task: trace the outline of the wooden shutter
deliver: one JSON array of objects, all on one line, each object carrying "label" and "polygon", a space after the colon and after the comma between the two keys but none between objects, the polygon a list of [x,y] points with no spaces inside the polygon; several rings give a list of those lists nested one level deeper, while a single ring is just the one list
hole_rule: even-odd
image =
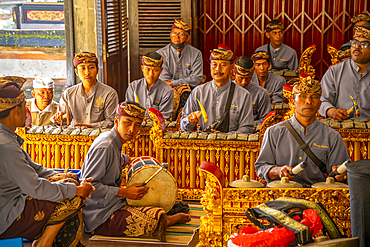
[{"label": "wooden shutter", "polygon": [[[101,52],[103,63],[103,68],[102,79],[104,83],[109,85],[116,89],[121,102],[124,98],[126,89],[128,85],[128,71],[127,40],[127,31],[128,27],[127,22],[127,11],[126,0],[102,0],[97,9],[100,7],[101,11]],[[99,48],[99,41],[100,37],[98,37],[98,50]],[[97,28],[99,34],[99,25]],[[97,17],[97,22],[99,21]]]},{"label": "wooden shutter", "polygon": [[191,23],[191,1],[187,0],[129,0],[129,27],[130,64],[130,77],[131,81],[141,78],[142,76],[140,65],[141,56],[148,52],[155,51],[167,45],[170,41],[170,34],[172,25],[175,19],[180,19],[188,23]]}]

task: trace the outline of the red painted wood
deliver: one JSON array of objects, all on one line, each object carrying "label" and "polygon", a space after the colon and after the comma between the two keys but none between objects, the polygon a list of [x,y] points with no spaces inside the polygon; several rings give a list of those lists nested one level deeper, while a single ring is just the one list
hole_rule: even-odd
[{"label": "red painted wood", "polygon": [[353,32],[350,20],[353,16],[363,12],[370,14],[369,3],[365,0],[266,0],[256,1],[234,0],[215,1],[213,0],[203,0],[198,2],[199,49],[203,52],[205,68],[204,72],[210,79],[209,60],[209,51],[214,48],[220,43],[224,43],[232,48],[236,57],[243,55],[249,56],[261,45],[268,43],[268,39],[265,37],[264,28],[269,20],[277,18],[284,22],[286,29],[284,43],[296,50],[299,59],[301,54],[310,44],[317,44],[317,49],[312,58],[312,64],[316,70],[316,77],[320,79],[330,65],[331,65],[330,56],[327,52],[327,44],[331,44],[338,49],[345,43],[352,39]]}]

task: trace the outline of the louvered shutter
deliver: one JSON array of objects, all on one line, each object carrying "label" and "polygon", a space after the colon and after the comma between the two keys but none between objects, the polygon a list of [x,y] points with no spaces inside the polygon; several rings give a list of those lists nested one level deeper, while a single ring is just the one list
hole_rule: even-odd
[{"label": "louvered shutter", "polygon": [[129,3],[129,33],[130,41],[129,39],[130,53],[130,77],[131,81],[141,78],[142,74],[140,66],[141,65],[140,61],[142,56],[148,52],[155,51],[167,45],[170,41],[170,37],[171,27],[175,19],[180,19],[190,24],[191,5],[191,1],[187,0],[130,0]]},{"label": "louvered shutter", "polygon": [[[101,54],[103,62],[103,82],[111,86],[117,90],[121,102],[124,98],[126,89],[128,85],[128,67],[127,44],[127,37],[128,25],[126,0],[102,0],[97,9],[101,8],[101,27],[97,26],[98,33],[102,33],[101,40],[98,35],[98,49],[101,49]],[[102,32],[99,32],[99,28],[101,28]],[[99,39],[101,42],[101,47],[99,44]],[[100,21],[97,17],[97,23]]]}]

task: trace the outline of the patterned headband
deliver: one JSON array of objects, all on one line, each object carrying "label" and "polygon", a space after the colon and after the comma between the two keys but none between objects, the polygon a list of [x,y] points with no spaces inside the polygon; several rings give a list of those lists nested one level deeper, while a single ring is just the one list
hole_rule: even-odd
[{"label": "patterned headband", "polygon": [[300,76],[300,80],[296,82],[293,86],[293,94],[308,93],[315,93],[321,95],[322,93],[321,85],[319,81],[317,80],[312,79],[311,77],[304,73],[301,73]]},{"label": "patterned headband", "polygon": [[141,119],[144,119],[146,110],[133,104],[126,104],[125,106],[121,106],[120,103],[117,108],[116,113],[120,115],[121,116],[133,117]]}]

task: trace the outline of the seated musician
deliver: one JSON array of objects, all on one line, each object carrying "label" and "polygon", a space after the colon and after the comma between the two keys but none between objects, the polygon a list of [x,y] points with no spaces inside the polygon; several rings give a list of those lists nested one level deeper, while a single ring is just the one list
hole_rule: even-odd
[{"label": "seated musician", "polygon": [[50,78],[35,78],[33,81],[33,91],[31,92],[34,98],[26,101],[26,106],[31,113],[32,119],[32,124],[38,126],[52,125],[50,119],[57,111],[58,107],[58,103],[53,101],[54,87],[54,81]]},{"label": "seated musician", "polygon": [[271,110],[271,105],[269,96],[267,90],[255,83],[251,81],[254,70],[253,62],[250,58],[245,56],[241,56],[236,60],[234,64],[235,82],[238,85],[246,89],[250,94],[252,100],[254,123],[261,123],[265,117]]},{"label": "seated musician", "polygon": [[271,63],[267,52],[255,52],[251,57],[254,63],[255,73],[254,73],[251,81],[259,85],[267,90],[270,97],[271,104],[281,104],[285,99],[283,95],[283,87],[286,82],[285,77],[269,72],[270,66],[271,68]]},{"label": "seated musician", "polygon": [[270,21],[269,21],[266,27],[266,37],[270,40],[270,44],[263,45],[255,50],[254,52],[263,51],[268,53],[272,63],[271,69],[279,70],[286,69],[293,70],[295,71],[299,69],[298,58],[295,50],[288,46],[282,43],[283,38],[284,34],[284,26],[281,21],[275,19]]},{"label": "seated musician", "polygon": [[192,88],[196,87],[201,82],[203,75],[203,60],[201,51],[186,43],[190,40],[190,27],[183,21],[175,19],[170,35],[171,43],[162,48],[157,51],[163,58],[163,71],[159,78],[172,87],[177,87],[181,85],[188,84]]},{"label": "seated musician", "polygon": [[75,54],[73,61],[75,72],[83,83],[78,84],[67,89],[62,95],[59,104],[58,113],[52,117],[54,121],[60,124],[67,120],[63,119],[63,115],[69,112],[70,118],[73,119],[73,124],[76,126],[83,126],[95,128],[105,127],[110,128],[112,127],[115,114],[115,108],[119,101],[117,91],[109,86],[97,81],[97,77],[99,69],[97,60],[95,53],[83,52]]},{"label": "seated musician", "polygon": [[93,176],[92,184],[97,188],[91,195],[91,199],[87,199],[83,214],[85,226],[85,231],[107,236],[129,236],[152,235],[158,237],[162,242],[165,238],[165,230],[167,226],[180,222],[184,223],[190,220],[189,214],[179,213],[172,216],[166,215],[162,208],[152,207],[136,207],[128,206],[126,199],[139,200],[148,192],[148,186],[140,187],[140,183],[127,187],[121,187],[122,177],[122,169],[128,164],[129,160],[128,156],[121,153],[122,145],[131,140],[135,139],[140,130],[142,121],[145,115],[145,108],[134,102],[126,101],[117,106],[116,115],[114,122],[115,126],[112,130],[101,135],[95,140],[90,148],[83,165],[81,172],[83,177],[88,177]]},{"label": "seated musician", "polygon": [[[259,177],[269,182],[273,180],[285,177],[300,183],[307,187],[318,182],[324,182],[327,176],[321,171],[329,172],[334,170],[345,161],[349,159],[348,153],[340,134],[338,132],[317,120],[316,115],[317,111],[321,104],[320,98],[321,92],[321,87],[320,82],[312,79],[309,76],[301,74],[300,81],[295,84],[293,88],[293,106],[296,112],[291,118],[285,121],[268,128],[265,133],[261,147],[260,154],[255,164],[256,170]],[[302,148],[283,122],[288,122],[308,146],[318,160],[315,163]],[[302,172],[294,176],[289,175],[288,171],[298,164],[303,161],[307,161],[308,165]],[[334,177],[339,181],[343,181],[346,173]]]},{"label": "seated musician", "polygon": [[[370,22],[370,16],[365,13],[361,13],[351,18],[351,22],[353,26],[354,31],[356,27],[364,25]],[[338,51],[338,58],[340,62],[341,62],[347,59],[350,59],[351,57],[350,49],[351,45],[351,41],[349,41],[341,46],[341,47]]]},{"label": "seated musician", "polygon": [[344,120],[348,118],[359,117],[360,120],[370,119],[370,99],[369,95],[370,91],[370,23],[362,26],[356,27],[355,33],[352,41],[351,42],[351,59],[345,60],[344,62],[331,66],[323,76],[321,81],[322,87],[322,94],[321,98],[322,104],[318,112],[323,116],[337,120]]},{"label": "seated musician", "polygon": [[162,67],[163,59],[158,53],[154,52],[149,52],[142,57],[142,64],[141,68],[144,76],[142,79],[131,82],[126,92],[126,100],[135,101],[139,100],[136,102],[142,105],[146,108],[145,116],[149,118],[148,109],[152,107],[160,111],[165,119],[169,119],[173,110],[174,100],[174,93],[173,89],[159,78],[160,75],[163,69]]},{"label": "seated musician", "polygon": [[[181,129],[185,131],[192,131],[199,121],[200,130],[209,131],[218,131],[226,133],[228,132],[253,133],[254,129],[253,116],[253,111],[251,97],[249,92],[240,86],[230,81],[229,77],[233,69],[233,53],[227,45],[220,44],[217,48],[212,50],[210,55],[211,67],[211,75],[213,80],[195,88],[190,95],[183,109],[181,121],[180,120]],[[203,105],[208,117],[208,122],[205,122],[200,111],[201,109],[198,101]]]},{"label": "seated musician", "polygon": [[26,115],[25,96],[21,88],[26,79],[18,77],[1,77],[0,82],[0,186],[0,239],[21,237],[31,240],[35,240],[32,246],[80,246],[79,240],[82,234],[82,208],[84,204],[84,198],[89,195],[93,188],[90,182],[91,179],[83,180],[80,186],[74,179],[66,179],[75,183],[51,182],[47,179],[57,174],[53,170],[45,168],[32,160],[26,151],[22,149],[23,139],[15,133],[16,128],[25,126]]}]

